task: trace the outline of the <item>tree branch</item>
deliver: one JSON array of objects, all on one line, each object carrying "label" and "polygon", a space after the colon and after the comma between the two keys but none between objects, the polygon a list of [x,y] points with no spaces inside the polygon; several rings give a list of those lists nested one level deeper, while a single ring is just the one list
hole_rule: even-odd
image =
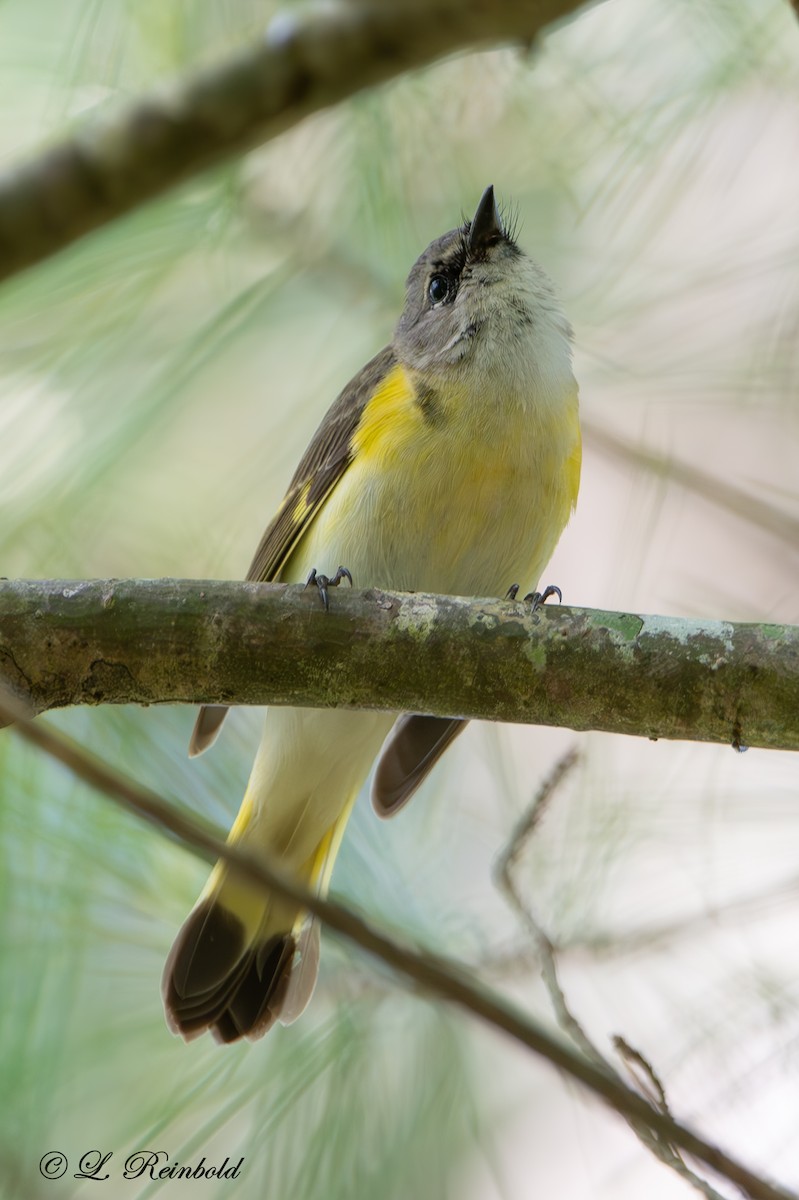
[{"label": "tree branch", "polygon": [[593,729],[656,738],[673,738],[799,750],[799,627],[702,621],[547,606],[532,614],[527,603],[338,588],[326,614],[315,590],[285,585],[164,579],[116,581],[0,581],[0,678],[38,711],[71,704],[126,703],[223,703],[353,707]]},{"label": "tree branch", "polygon": [[795,1194],[763,1178],[622,1083],[620,1079],[580,1055],[502,997],[469,978],[458,964],[398,943],[348,909],[311,892],[266,855],[255,856],[221,840],[199,824],[182,816],[155,794],[117,773],[44,723],[30,722],[23,706],[7,698],[0,683],[0,721],[18,721],[17,733],[68,767],[79,778],[162,831],[167,831],[211,862],[220,857],[260,887],[309,910],[340,935],[383,962],[425,992],[450,1003],[507,1035],[553,1064],[630,1120],[643,1122],[657,1136],[693,1156],[739,1188],[750,1200],[799,1200]]},{"label": "tree branch", "polygon": [[277,135],[310,114],[408,70],[418,68],[455,51],[513,42],[529,45],[549,23],[573,14],[583,0],[353,0],[349,3],[278,14],[261,39],[218,64],[196,70],[113,114],[105,110],[87,121],[69,138],[0,176],[0,280],[59,251],[82,236],[174,186],[187,177]]}]

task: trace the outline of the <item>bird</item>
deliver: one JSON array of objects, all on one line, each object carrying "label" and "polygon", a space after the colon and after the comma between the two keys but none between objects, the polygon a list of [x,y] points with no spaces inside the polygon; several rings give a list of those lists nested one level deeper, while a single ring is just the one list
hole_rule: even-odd
[{"label": "bird", "polygon": [[[405,303],[391,341],[345,386],[319,425],[253,558],[247,579],[315,585],[326,608],[331,590],[345,579],[365,587],[463,595],[505,595],[510,580],[535,587],[576,505],[582,461],[577,386],[572,367],[572,332],[548,276],[519,245],[512,223],[502,217],[491,185],[483,193],[473,217],[431,242],[414,264],[406,281]],[[424,715],[274,706],[267,710],[262,738],[229,842],[254,853],[268,854],[318,894],[325,894],[350,812],[373,764],[372,805],[379,816],[391,817],[403,807],[467,722]],[[308,1004],[316,981],[319,959],[319,923],[297,905],[270,895],[220,860],[174,942],[164,970],[162,991],[168,1027],[188,1041],[207,1031],[220,1043],[259,1039],[274,1023],[291,1024]],[[199,755],[213,743],[228,709],[216,705],[201,707],[190,742],[189,755]]]}]

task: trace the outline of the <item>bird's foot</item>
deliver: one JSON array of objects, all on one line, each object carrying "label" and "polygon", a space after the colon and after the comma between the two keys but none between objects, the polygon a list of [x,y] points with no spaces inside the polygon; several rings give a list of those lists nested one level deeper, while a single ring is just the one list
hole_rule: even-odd
[{"label": "bird's foot", "polygon": [[[550,585],[545,588],[543,592],[532,592],[527,594],[524,598],[524,602],[531,602],[532,605],[531,612],[535,612],[542,605],[552,596],[557,596],[559,604],[562,600],[562,594],[560,588],[554,585]],[[511,601],[515,601],[519,590],[519,584],[515,583],[511,585],[506,594],[505,599]]]},{"label": "bird's foot", "polygon": [[557,596],[558,602],[562,603],[562,593],[560,588],[554,585],[549,585],[541,592],[537,591],[530,593],[524,597],[524,602],[531,602],[531,613],[536,612],[551,596]]},{"label": "bird's foot", "polygon": [[346,578],[352,587],[352,577],[350,571],[345,567],[339,566],[335,576],[331,578],[316,571],[315,567],[311,572],[305,585],[306,589],[314,583],[318,589],[325,611],[329,611],[329,600],[328,589],[339,586],[342,580]]}]

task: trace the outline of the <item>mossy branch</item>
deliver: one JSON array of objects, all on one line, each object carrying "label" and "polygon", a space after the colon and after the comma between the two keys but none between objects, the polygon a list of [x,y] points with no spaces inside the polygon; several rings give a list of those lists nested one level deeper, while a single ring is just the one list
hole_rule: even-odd
[{"label": "mossy branch", "polygon": [[27,162],[7,169],[0,177],[0,280],[41,260],[196,173],[243,152],[291,127],[304,117],[370,87],[456,51],[510,43],[529,45],[550,22],[567,17],[582,5],[580,0],[377,0],[353,1],[284,12],[275,17],[261,38],[221,62],[195,70],[118,111],[103,109],[83,122],[74,134]]},{"label": "mossy branch", "polygon": [[520,602],[338,588],[326,614],[315,588],[252,583],[163,579],[94,581],[0,581],[0,679],[38,712],[65,705],[111,703],[175,703],[278,704],[416,711],[442,715],[600,730],[654,738],[672,738],[794,750],[799,749],[799,627],[680,619],[546,605],[536,613]]}]

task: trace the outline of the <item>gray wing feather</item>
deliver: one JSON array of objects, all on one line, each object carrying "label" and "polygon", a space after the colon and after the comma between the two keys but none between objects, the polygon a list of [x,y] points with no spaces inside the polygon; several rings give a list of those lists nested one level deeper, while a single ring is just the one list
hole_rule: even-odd
[{"label": "gray wing feather", "polygon": [[217,737],[228,710],[228,706],[212,705],[205,705],[200,708],[191,737],[189,745],[189,757],[194,757],[200,755],[212,745]]},{"label": "gray wing feather", "polygon": [[463,719],[450,719],[414,714],[407,714],[398,718],[383,746],[373,779],[371,795],[373,807],[380,817],[387,818],[396,814],[412,796],[432,768],[456,736],[465,728],[467,721]]}]

